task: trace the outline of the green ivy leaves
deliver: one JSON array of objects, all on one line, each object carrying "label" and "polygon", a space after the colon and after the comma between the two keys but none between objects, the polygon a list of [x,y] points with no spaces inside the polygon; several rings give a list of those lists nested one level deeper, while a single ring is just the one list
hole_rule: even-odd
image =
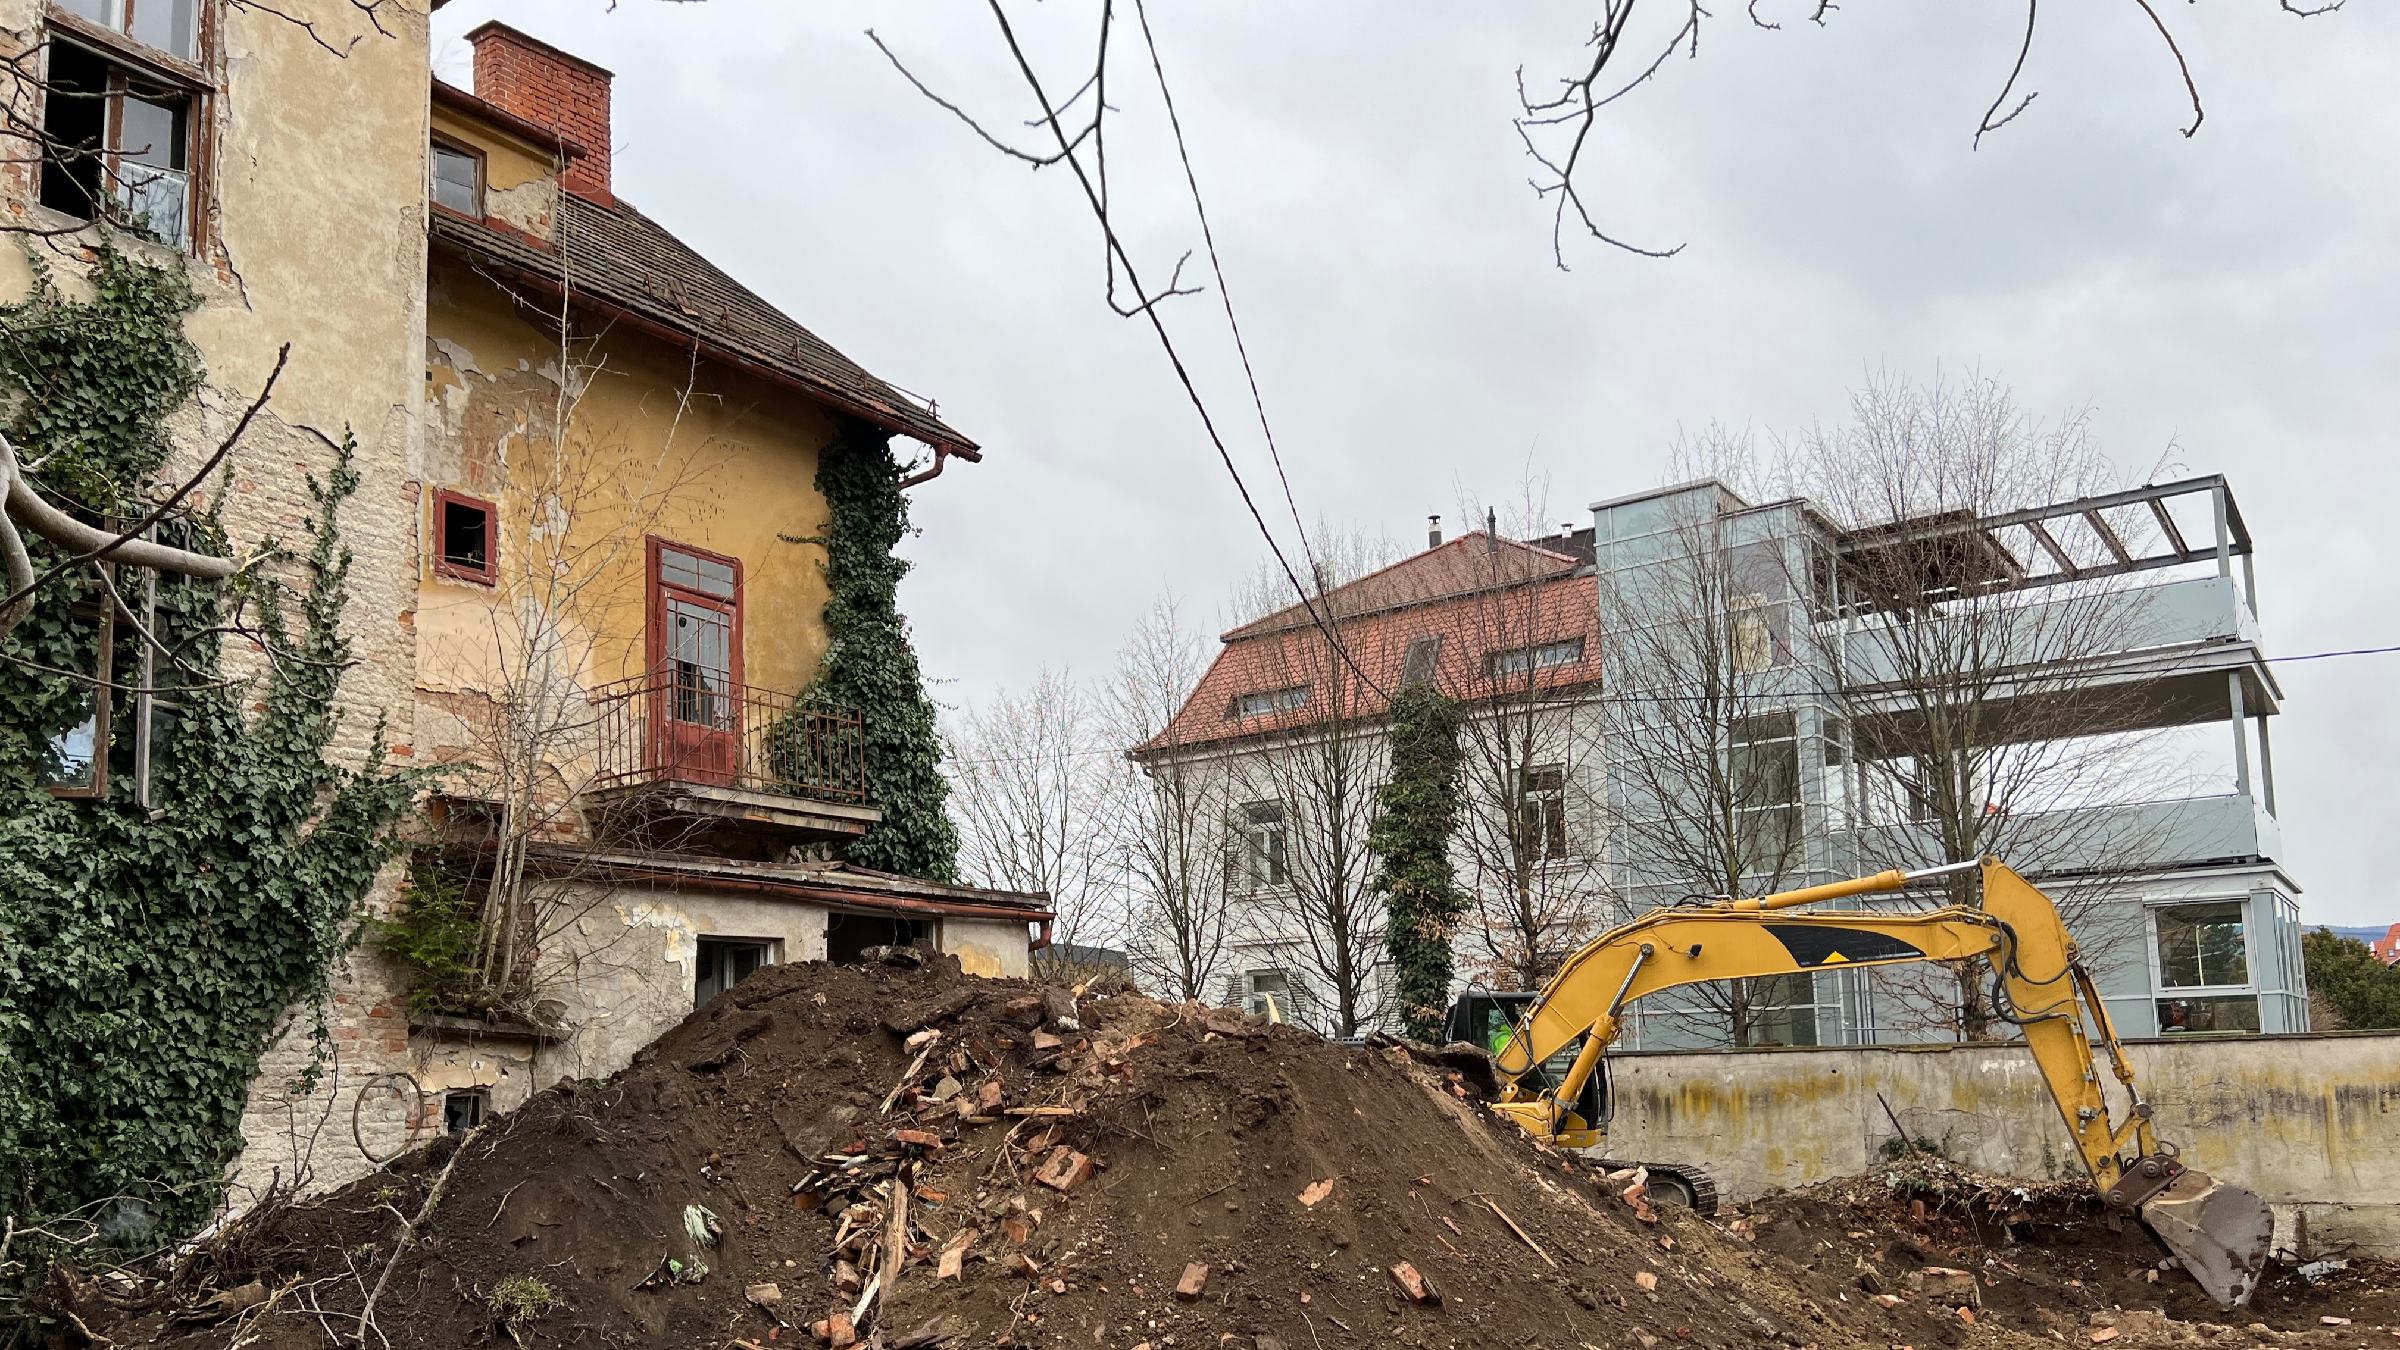
[{"label": "green ivy leaves", "polygon": [[[258,1061],[292,1008],[321,1009],[335,964],[357,938],[359,902],[392,852],[394,827],[410,807],[414,778],[385,769],[379,748],[358,771],[330,765],[323,755],[338,725],[333,699],[351,652],[339,629],[351,559],[336,532],[336,512],[359,485],[347,439],[330,476],[310,485],[314,509],[297,594],[256,586],[258,624],[277,659],[253,682],[216,684],[217,627],[230,617],[234,588],[160,577],[155,631],[203,675],[183,678],[157,715],[148,807],[134,800],[134,689],[141,682],[141,640],[120,622],[114,657],[109,793],[99,800],[60,800],[42,786],[49,739],[78,718],[79,685],[28,664],[90,670],[97,631],[72,611],[91,594],[74,585],[45,589],[33,614],[0,644],[0,1210],[24,1223],[77,1212],[118,1214],[121,1241],[145,1249],[199,1227],[220,1203]],[[103,247],[85,299],[68,299],[38,261],[33,295],[0,313],[0,394],[8,397],[11,432],[29,456],[55,455],[42,477],[96,516],[137,503],[169,450],[164,421],[200,387],[202,372],[181,320],[196,299],[180,271],[147,266]],[[192,547],[223,546],[215,521],[174,521],[166,537]],[[19,1249],[8,1282],[38,1280],[43,1252]]]}]

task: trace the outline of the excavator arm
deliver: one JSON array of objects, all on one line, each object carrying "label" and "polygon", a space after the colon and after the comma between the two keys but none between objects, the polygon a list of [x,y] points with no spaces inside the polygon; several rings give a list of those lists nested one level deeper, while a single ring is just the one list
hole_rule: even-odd
[{"label": "excavator arm", "polygon": [[[1660,991],[1700,982],[1917,962],[1985,961],[1993,973],[1996,1011],[2018,1027],[2080,1157],[2112,1207],[2137,1213],[2191,1274],[2227,1308],[2246,1301],[2268,1254],[2271,1217],[2255,1195],[2183,1167],[2158,1139],[2133,1069],[2055,904],[1996,858],[1911,873],[1897,871],[1767,896],[1658,909],[1600,937],[1571,956],[1540,993],[1494,1059],[1505,1085],[1494,1107],[1534,1135],[1569,1147],[1598,1147],[1602,1132],[1571,1109],[1618,1033],[1627,1004]],[[1896,891],[1937,876],[1979,870],[1982,903],[1903,912],[1803,908],[1849,897]],[[1580,1042],[1570,1067],[1556,1081],[1544,1081],[1541,1065]],[[2101,1077],[2102,1063],[2126,1094],[2122,1120],[2113,1113]]]}]

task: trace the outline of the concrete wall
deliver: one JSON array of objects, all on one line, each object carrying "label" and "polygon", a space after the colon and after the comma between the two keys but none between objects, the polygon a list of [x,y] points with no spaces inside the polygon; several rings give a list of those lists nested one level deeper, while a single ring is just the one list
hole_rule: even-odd
[{"label": "concrete wall", "polygon": [[[2081,1166],[2029,1054],[2016,1045],[1947,1047],[1862,1047],[1686,1053],[1632,1053],[1611,1057],[1613,1113],[1606,1150],[1612,1157],[1688,1161],[1706,1168],[1729,1200],[1852,1174],[1870,1166],[1894,1134],[1878,1093],[1912,1135],[1936,1141],[1949,1156],[1981,1170],[2037,1177],[2078,1176]],[[2189,1037],[2131,1043],[2130,1050],[2162,1138],[2181,1146],[2188,1163],[2255,1190],[2284,1216],[2297,1215],[2306,1242],[2324,1248],[2347,1241],[2384,1254],[2400,1253],[2400,1032],[2365,1032],[2267,1037]]]}]

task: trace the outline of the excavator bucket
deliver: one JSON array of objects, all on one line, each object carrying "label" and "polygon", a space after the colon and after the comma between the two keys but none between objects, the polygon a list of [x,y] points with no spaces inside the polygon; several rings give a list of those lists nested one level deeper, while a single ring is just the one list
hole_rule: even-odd
[{"label": "excavator bucket", "polygon": [[2201,1171],[2185,1169],[2163,1189],[2139,1206],[2139,1213],[2153,1235],[2220,1306],[2229,1309],[2246,1304],[2270,1255],[2273,1221],[2269,1208],[2253,1191],[2217,1181]]}]

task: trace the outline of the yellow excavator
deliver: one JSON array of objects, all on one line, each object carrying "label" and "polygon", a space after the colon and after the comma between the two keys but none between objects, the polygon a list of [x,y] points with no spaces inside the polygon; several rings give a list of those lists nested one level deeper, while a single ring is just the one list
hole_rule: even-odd
[{"label": "yellow excavator", "polygon": [[[2138,1216],[2152,1235],[2222,1307],[2246,1303],[2270,1254],[2272,1216],[2257,1195],[2185,1166],[2157,1131],[2099,993],[2053,901],[2002,862],[1988,859],[1909,872],[1895,871],[1765,896],[1697,901],[1654,910],[1598,938],[1574,953],[1538,994],[1471,994],[1452,1008],[1451,1039],[1491,1045],[1500,1083],[1494,1107],[1537,1138],[1567,1148],[1600,1150],[1607,1116],[1601,1058],[1618,1034],[1627,1004],[1664,990],[1701,982],[1871,965],[1984,960],[1993,972],[1994,1009],[2020,1030],[2071,1138],[2111,1212]],[[1807,908],[1852,897],[1891,892],[1971,870],[1980,874],[1980,902],[1906,911]],[[1714,1191],[1697,1169],[1655,1163],[1652,1187],[1706,1207]],[[2122,1122],[2111,1113],[2095,1043],[2129,1103]]]}]

